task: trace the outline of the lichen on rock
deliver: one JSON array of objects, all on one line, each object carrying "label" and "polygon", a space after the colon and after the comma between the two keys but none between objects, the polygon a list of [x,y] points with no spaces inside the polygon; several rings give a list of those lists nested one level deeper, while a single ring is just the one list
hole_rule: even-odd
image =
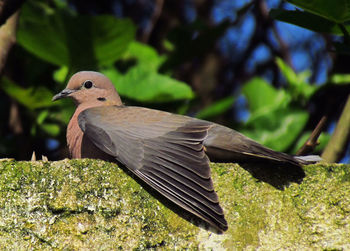
[{"label": "lichen on rock", "polygon": [[0,163],[0,249],[28,250],[32,248],[44,250],[59,249],[89,249],[93,250],[162,248],[167,249],[251,249],[260,248],[264,250],[287,249],[350,249],[350,166],[318,164],[305,167],[306,176],[300,184],[293,183],[284,189],[278,189],[253,177],[249,172],[235,164],[211,164],[214,184],[230,228],[223,235],[218,235],[197,226],[180,217],[152,195],[115,164],[97,160],[67,160],[52,162],[28,162],[6,161]]}]

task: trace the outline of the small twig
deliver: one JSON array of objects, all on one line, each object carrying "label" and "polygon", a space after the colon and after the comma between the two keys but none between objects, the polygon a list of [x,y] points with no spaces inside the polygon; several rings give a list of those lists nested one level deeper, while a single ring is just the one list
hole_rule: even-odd
[{"label": "small twig", "polygon": [[141,40],[142,42],[147,43],[153,29],[159,18],[163,7],[164,1],[165,0],[156,0],[155,3],[153,14],[149,22],[142,35]]},{"label": "small twig", "polygon": [[286,63],[293,69],[294,69],[291,58],[288,45],[282,38],[280,35],[279,31],[277,30],[276,23],[271,21],[269,15],[269,11],[267,5],[265,1],[261,1],[260,4],[260,9],[265,19],[269,21],[272,31],[280,47],[279,53],[280,51],[281,56]]},{"label": "small twig", "polygon": [[25,1],[26,0],[0,0],[0,26],[4,24],[7,20],[9,18],[14,15],[15,12],[19,10],[22,5]]},{"label": "small twig", "polygon": [[308,154],[312,152],[318,144],[319,144],[318,139],[324,127],[327,120],[327,116],[323,116],[313,131],[308,139],[301,148],[297,151],[296,155],[300,156]]},{"label": "small twig", "polygon": [[15,135],[19,135],[23,134],[23,128],[20,114],[18,105],[15,101],[11,100],[10,108],[8,125],[11,130]]},{"label": "small twig", "polygon": [[333,134],[326,147],[322,155],[322,157],[325,161],[330,162],[336,162],[340,160],[344,152],[345,152],[347,141],[350,137],[350,95],[349,95],[346,103],[338,122]]}]

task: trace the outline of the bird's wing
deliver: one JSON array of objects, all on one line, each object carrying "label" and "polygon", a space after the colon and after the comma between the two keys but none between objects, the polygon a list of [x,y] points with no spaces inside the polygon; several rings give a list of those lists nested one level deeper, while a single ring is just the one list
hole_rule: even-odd
[{"label": "bird's wing", "polygon": [[203,143],[207,150],[207,153],[211,159],[218,161],[222,160],[229,161],[240,161],[245,162],[251,160],[267,160],[275,162],[286,163],[299,167],[303,159],[297,159],[290,155],[281,152],[277,152],[262,145],[248,138],[242,134],[224,126],[217,124],[213,123],[208,132],[208,136]]},{"label": "bird's wing", "polygon": [[227,223],[224,217],[223,211],[219,204],[218,198],[213,186],[209,164],[209,160],[204,151],[203,142],[207,135],[211,123],[160,111],[137,107],[130,107],[111,106],[91,108],[84,111],[79,115],[79,124],[81,128],[91,141],[101,150],[114,157],[145,182],[164,196],[183,208],[198,216],[222,231],[227,229]]}]

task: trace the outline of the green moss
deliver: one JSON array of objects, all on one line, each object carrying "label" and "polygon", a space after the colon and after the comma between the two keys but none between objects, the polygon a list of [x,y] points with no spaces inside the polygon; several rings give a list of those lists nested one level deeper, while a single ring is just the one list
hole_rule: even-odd
[{"label": "green moss", "polygon": [[197,227],[183,219],[154,198],[134,180],[114,164],[96,160],[64,160],[56,162],[20,162],[12,161],[0,162],[0,249],[16,249],[25,250],[33,248],[43,250],[60,249],[77,250],[86,248],[105,250],[113,249],[142,250],[150,248],[175,249],[187,248],[192,249],[252,249],[261,248],[265,250],[276,249],[349,249],[350,229],[350,165],[332,165],[320,164],[305,167],[306,177],[300,185],[294,183],[282,190],[276,188],[251,176],[249,172],[235,164],[212,164],[213,180],[229,225],[229,230],[222,235],[217,235]]},{"label": "green moss", "polygon": [[295,249],[318,249],[332,248],[341,249],[350,246],[350,200],[349,165],[312,165],[305,167],[306,177],[300,185],[294,183],[282,190],[278,190],[267,183],[261,182],[251,177],[249,173],[236,165],[228,164],[215,164],[213,171],[214,182],[229,223],[229,230],[224,234],[228,236],[224,242],[225,248],[235,247],[235,249],[255,249],[259,247],[270,250],[290,248]]},{"label": "green moss", "polygon": [[0,245],[25,249],[32,245],[47,249],[51,247],[72,249],[89,248],[97,248],[108,249],[119,247],[124,249],[166,246],[170,248],[183,243],[184,248],[188,244],[187,237],[190,232],[193,237],[197,229],[150,196],[146,191],[114,164],[95,160],[66,160],[58,162],[2,162],[1,196]]}]

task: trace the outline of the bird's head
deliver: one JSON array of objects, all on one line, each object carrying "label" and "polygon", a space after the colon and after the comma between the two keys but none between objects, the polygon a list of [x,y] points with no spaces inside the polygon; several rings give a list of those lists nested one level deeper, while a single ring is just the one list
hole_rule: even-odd
[{"label": "bird's head", "polygon": [[107,77],[100,73],[91,71],[80,71],[72,76],[67,84],[66,88],[52,98],[52,101],[55,101],[59,99],[68,97],[73,99],[77,106],[92,106],[115,105],[122,105],[121,100],[113,84]]}]

